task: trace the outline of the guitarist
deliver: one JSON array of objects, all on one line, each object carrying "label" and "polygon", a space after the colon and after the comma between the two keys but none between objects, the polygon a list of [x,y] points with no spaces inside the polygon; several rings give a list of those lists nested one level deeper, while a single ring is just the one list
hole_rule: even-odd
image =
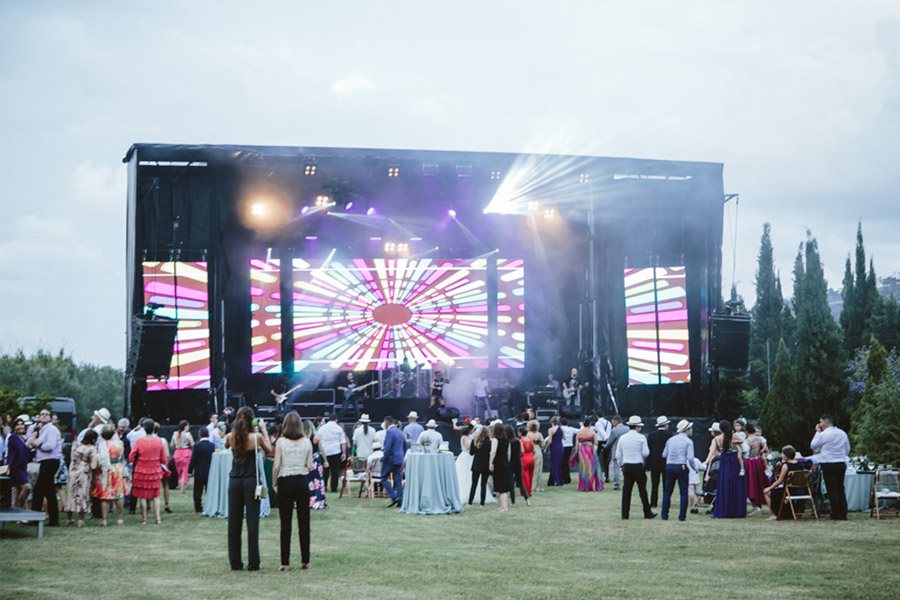
[{"label": "guitarist", "polygon": [[566,406],[569,410],[576,406],[581,407],[580,396],[584,384],[579,380],[577,368],[572,368],[568,379],[563,382],[563,396],[566,401]]},{"label": "guitarist", "polygon": [[276,407],[276,414],[279,419],[283,419],[288,404],[287,400],[291,394],[300,388],[302,384],[293,387],[288,389],[288,375],[281,374],[274,388],[269,392],[275,401]]},{"label": "guitarist", "polygon": [[354,376],[353,372],[347,372],[347,384],[336,388],[344,393],[344,399],[339,417],[342,422],[348,410],[352,406],[353,412],[355,416],[360,416],[359,403],[359,399],[362,395],[362,391],[375,384],[378,380],[373,380],[368,383],[361,385],[357,385]]}]

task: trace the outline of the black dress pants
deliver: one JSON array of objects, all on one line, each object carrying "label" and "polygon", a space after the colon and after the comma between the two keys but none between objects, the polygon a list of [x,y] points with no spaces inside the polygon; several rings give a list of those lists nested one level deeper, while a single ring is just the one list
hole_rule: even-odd
[{"label": "black dress pants", "polygon": [[199,513],[203,511],[202,500],[203,492],[207,485],[208,480],[205,478],[194,477],[194,482],[193,497],[195,512]]},{"label": "black dress pants", "polygon": [[662,469],[650,468],[651,488],[650,503],[651,507],[657,507],[658,505],[660,481],[664,481],[665,468]]},{"label": "black dress pants", "polygon": [[302,564],[308,564],[310,560],[310,528],[309,483],[306,475],[294,475],[278,478],[278,504],[280,524],[280,545],[281,565],[290,565],[291,520],[293,511],[296,506],[300,546]]},{"label": "black dress pants", "polygon": [[248,537],[248,570],[258,570],[260,565],[259,538],[260,500],[255,498],[256,477],[233,477],[229,479],[228,496],[229,500],[228,513],[228,553],[231,570],[243,570],[241,555],[241,541],[243,522],[246,514]]},{"label": "black dress pants", "polygon": [[844,481],[846,470],[846,463],[841,462],[839,463],[820,463],[823,477],[827,493],[831,508],[831,520],[846,520],[848,511],[845,492]]},{"label": "black dress pants", "polygon": [[336,454],[327,456],[328,465],[327,474],[330,481],[330,493],[336,493],[341,474],[342,466],[343,460],[342,462],[341,454]]},{"label": "black dress pants", "polygon": [[522,496],[526,500],[530,499],[524,484],[522,470],[521,468],[517,470],[513,470],[513,485],[510,491],[510,497],[512,504],[515,504],[515,489],[518,488]]},{"label": "black dress pants", "polygon": [[479,480],[481,484],[480,497],[480,503],[483,507],[485,505],[487,489],[490,472],[486,472],[472,471],[470,491],[468,504],[471,505],[473,503]]},{"label": "black dress pants", "polygon": [[652,515],[646,489],[646,474],[643,464],[623,464],[622,469],[624,482],[622,496],[621,513],[622,519],[628,519],[630,513],[631,497],[633,486],[637,484],[639,494],[643,509],[644,516],[648,518]]},{"label": "black dress pants", "polygon": [[54,479],[59,467],[60,461],[57,459],[47,459],[39,462],[39,472],[33,492],[32,505],[32,511],[42,512],[44,500],[46,499],[48,511],[48,526],[59,526],[59,509],[56,491],[54,485]]}]

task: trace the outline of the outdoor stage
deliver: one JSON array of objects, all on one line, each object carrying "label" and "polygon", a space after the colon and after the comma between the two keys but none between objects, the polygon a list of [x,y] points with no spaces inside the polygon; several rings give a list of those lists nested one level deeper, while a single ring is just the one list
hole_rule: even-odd
[{"label": "outdoor stage", "polygon": [[[447,373],[446,404],[468,415],[476,374],[486,372],[493,389],[510,389],[526,402],[553,374],[561,383],[574,366],[584,387],[577,411],[706,416],[712,413],[708,359],[709,319],[720,298],[723,193],[722,164],[576,156],[367,149],[136,144],[128,152],[128,317],[147,315],[149,305],[158,322],[177,318],[177,339],[152,345],[138,330],[145,321],[131,320],[129,330],[130,415],[149,415],[164,422],[199,421],[226,404],[271,405],[271,390],[301,386],[293,402],[329,396],[338,406],[350,370],[359,384],[372,382],[364,408],[372,413],[422,411],[436,369]],[[141,376],[140,362],[173,346],[168,380]]]}]

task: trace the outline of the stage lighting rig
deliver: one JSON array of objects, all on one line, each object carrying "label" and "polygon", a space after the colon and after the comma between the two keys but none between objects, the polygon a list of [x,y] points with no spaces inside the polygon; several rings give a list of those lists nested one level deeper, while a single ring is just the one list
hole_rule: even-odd
[{"label": "stage lighting rig", "polygon": [[590,182],[590,174],[582,173],[584,174],[580,174],[579,179],[579,183],[585,184]]},{"label": "stage lighting rig", "polygon": [[317,164],[314,159],[310,159],[305,162],[304,168],[304,176],[312,176],[316,174],[317,168]]},{"label": "stage lighting rig", "polygon": [[387,176],[390,178],[395,178],[399,177],[400,167],[398,166],[389,166],[387,172]]},{"label": "stage lighting rig", "polygon": [[409,256],[409,244],[404,242],[395,242],[389,241],[384,244],[384,250],[385,254],[396,256]]},{"label": "stage lighting rig", "polygon": [[327,208],[334,206],[335,204],[328,195],[321,194],[316,197],[315,206],[320,209]]},{"label": "stage lighting rig", "polygon": [[535,200],[533,200],[528,202],[528,210],[530,213],[534,213],[538,211],[540,207],[540,203]]},{"label": "stage lighting rig", "polygon": [[501,171],[497,170],[492,170],[490,173],[490,179],[493,180],[500,180],[501,176]]}]

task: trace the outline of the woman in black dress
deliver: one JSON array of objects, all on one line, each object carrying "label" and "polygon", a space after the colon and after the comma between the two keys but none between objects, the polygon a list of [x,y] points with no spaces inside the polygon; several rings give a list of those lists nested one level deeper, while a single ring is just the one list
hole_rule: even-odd
[{"label": "woman in black dress", "polygon": [[471,507],[480,481],[480,496],[481,504],[483,507],[485,503],[489,477],[491,470],[491,454],[493,442],[491,438],[489,427],[481,427],[469,447],[469,451],[473,458],[471,469],[472,473],[470,490],[468,503]]},{"label": "woman in black dress", "polygon": [[510,466],[510,443],[506,435],[504,424],[499,423],[493,427],[493,438],[491,446],[491,468],[494,484],[494,490],[498,495],[500,506],[499,512],[508,512],[509,493],[512,487],[512,474]]}]

